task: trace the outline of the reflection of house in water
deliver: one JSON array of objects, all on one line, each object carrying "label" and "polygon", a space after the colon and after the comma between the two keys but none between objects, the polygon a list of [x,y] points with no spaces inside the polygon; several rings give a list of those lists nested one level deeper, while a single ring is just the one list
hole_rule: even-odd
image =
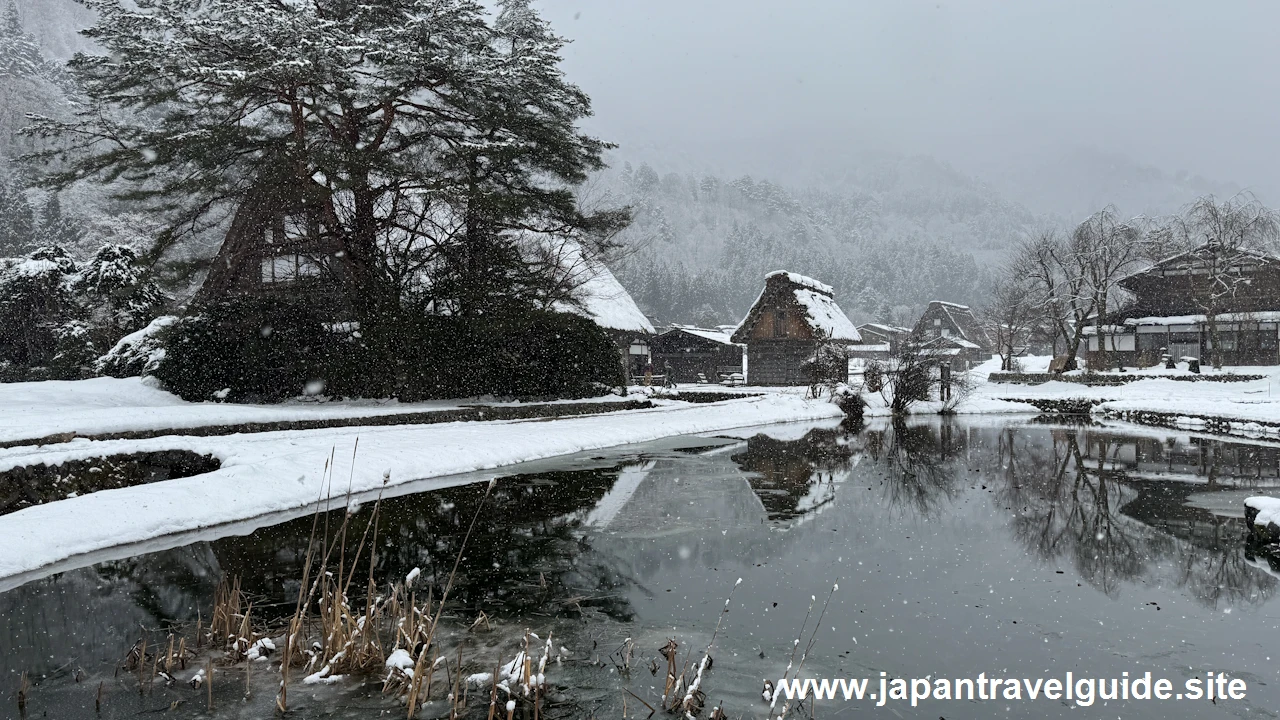
[{"label": "reflection of house in water", "polygon": [[1196,436],[1116,438],[1112,436],[1090,434],[1083,450],[1086,458],[1095,462],[1103,458],[1108,468],[1125,471],[1130,477],[1226,484],[1245,487],[1280,484],[1280,447],[1238,443]]},{"label": "reflection of house in water", "polygon": [[762,434],[748,439],[746,450],[733,456],[732,460],[750,474],[748,481],[766,509],[770,519],[789,519],[817,511],[834,499],[834,478],[836,472],[847,469],[853,465],[854,450],[847,443],[843,432],[833,429],[814,429],[797,441],[779,440]]}]

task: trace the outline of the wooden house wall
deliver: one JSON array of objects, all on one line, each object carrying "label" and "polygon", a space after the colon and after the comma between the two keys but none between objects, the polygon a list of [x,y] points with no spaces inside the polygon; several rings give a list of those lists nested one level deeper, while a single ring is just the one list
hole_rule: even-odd
[{"label": "wooden house wall", "polygon": [[813,340],[793,339],[767,339],[748,342],[747,356],[748,362],[747,384],[759,386],[784,386],[807,385],[809,381],[808,374],[802,370],[802,365],[814,355],[817,345]]},{"label": "wooden house wall", "polygon": [[677,330],[673,330],[656,337],[649,343],[653,354],[654,372],[665,373],[669,363],[676,382],[685,383],[697,382],[700,372],[708,382],[716,382],[722,372],[742,372],[743,347],[736,345],[728,345]]},{"label": "wooden house wall", "polygon": [[794,339],[813,340],[813,331],[807,320],[807,310],[795,298],[794,287],[789,285],[781,289],[769,288],[751,312],[757,317],[755,324],[750,329],[747,343],[756,340],[773,340],[779,338],[775,331],[776,314],[780,311],[785,313],[784,325],[786,338]]}]

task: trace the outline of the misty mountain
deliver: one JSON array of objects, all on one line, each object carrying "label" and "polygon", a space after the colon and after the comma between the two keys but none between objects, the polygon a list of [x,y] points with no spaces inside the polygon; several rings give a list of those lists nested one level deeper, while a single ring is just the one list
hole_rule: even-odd
[{"label": "misty mountain", "polygon": [[[1214,181],[1186,171],[1170,172],[1134,160],[1124,155],[1091,148],[1075,148],[1064,151],[1022,156],[1003,166],[994,162],[979,164],[982,177],[992,178],[994,185],[1006,196],[1037,212],[1059,216],[1067,223],[1074,223],[1109,204],[1113,204],[1125,215],[1165,216],[1175,213],[1199,197],[1210,194],[1223,198],[1231,197],[1244,189],[1234,183]],[[1266,202],[1266,188],[1248,188]]]},{"label": "misty mountain", "polygon": [[992,272],[1018,241],[1048,222],[976,181],[931,158],[880,154],[864,156],[837,176],[827,176],[819,183],[794,186],[748,175],[725,177],[713,173],[669,172],[620,159],[598,181],[595,193],[634,207],[636,220],[623,239],[630,252],[619,262],[618,275],[645,311],[665,322],[688,322],[709,325],[739,321],[759,291],[765,274],[780,268],[811,275],[834,286],[838,303],[856,319],[908,322],[932,299],[978,304],[984,301]]}]

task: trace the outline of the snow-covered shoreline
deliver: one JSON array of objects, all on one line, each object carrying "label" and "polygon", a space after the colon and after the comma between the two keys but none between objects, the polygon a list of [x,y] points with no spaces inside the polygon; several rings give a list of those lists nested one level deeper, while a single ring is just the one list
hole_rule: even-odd
[{"label": "snow-covered shoreline", "polygon": [[[77,381],[50,381],[0,384],[0,444],[61,436],[84,436],[143,431],[179,431],[205,427],[296,421],[316,421],[362,418],[455,410],[472,405],[513,406],[521,403],[472,400],[448,400],[402,403],[392,400],[371,400],[316,402],[292,402],[269,405],[206,402],[192,403],[159,389],[150,381],[135,377],[122,379],[103,377]],[[583,402],[624,402],[638,398],[608,395],[577,401],[552,401],[548,404]]]},{"label": "snow-covered shoreline", "polygon": [[[57,463],[114,454],[179,449],[215,456],[223,463],[219,471],[198,476],[95,493],[25,509],[0,518],[0,578],[27,572],[97,550],[309,506],[322,498],[377,491],[384,483],[399,484],[429,478],[443,478],[462,473],[491,469],[522,462],[676,436],[779,423],[838,419],[844,415],[834,405],[793,394],[770,394],[708,405],[671,404],[656,408],[554,420],[474,422],[271,432],[210,437],[168,436],[140,440],[76,441],[54,445],[0,449],[0,470],[32,463]],[[332,482],[320,487],[324,466],[331,454],[336,459]]]}]

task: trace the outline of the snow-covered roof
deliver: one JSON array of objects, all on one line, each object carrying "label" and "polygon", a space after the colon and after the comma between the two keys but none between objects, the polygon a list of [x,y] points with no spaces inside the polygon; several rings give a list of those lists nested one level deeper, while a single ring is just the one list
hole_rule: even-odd
[{"label": "snow-covered roof", "polygon": [[930,339],[922,344],[922,347],[930,348],[944,346],[949,346],[955,349],[978,350],[982,347],[959,336],[952,336],[938,336]]},{"label": "snow-covered roof", "polygon": [[911,329],[876,323],[865,323],[857,327],[859,330],[866,329],[870,329],[877,332],[885,334],[897,334],[910,333]]},{"label": "snow-covered roof", "polygon": [[891,351],[891,346],[887,343],[880,343],[878,344],[861,344],[849,346],[849,350],[854,353],[886,353]]},{"label": "snow-covered roof", "polygon": [[834,301],[832,287],[811,278],[789,271],[775,271],[767,274],[765,286],[752,305],[747,315],[734,331],[733,336],[745,341],[745,336],[741,335],[757,318],[757,307],[771,287],[776,291],[780,289],[790,290],[794,295],[796,302],[805,309],[805,320],[812,330],[823,332],[829,339],[857,343],[861,342],[861,334]]},{"label": "snow-covered roof", "polygon": [[814,279],[797,273],[781,270],[769,272],[766,276],[766,281],[770,278],[778,276],[786,276],[789,281],[795,284],[804,286],[827,295],[834,295],[834,290],[832,287]]},{"label": "snow-covered roof", "polygon": [[672,329],[677,330],[715,342],[728,345],[733,344],[731,339],[732,329],[728,331],[720,329],[710,329],[678,324],[673,324]]},{"label": "snow-covered roof", "polygon": [[830,295],[804,288],[797,288],[794,292],[796,299],[807,310],[806,319],[811,328],[822,331],[829,339],[853,342],[861,342],[861,334],[838,306]]},{"label": "snow-covered roof", "polygon": [[1134,272],[1120,279],[1119,283],[1122,287],[1128,285],[1130,281],[1136,278],[1167,269],[1171,265],[1175,266],[1180,264],[1224,252],[1229,257],[1246,258],[1264,264],[1273,264],[1280,261],[1276,256],[1246,248],[1234,247],[1226,247],[1212,243],[1205,243],[1196,247],[1173,254],[1157,261],[1139,271]]},{"label": "snow-covered roof", "polygon": [[655,333],[654,326],[638,307],[631,296],[606,266],[598,260],[584,256],[580,247],[570,241],[557,238],[555,251],[561,265],[580,281],[576,295],[582,306],[578,307],[571,303],[555,303],[555,309],[562,312],[573,312],[591,319],[603,328],[633,332]]},{"label": "snow-covered roof", "polygon": [[[1207,316],[1203,314],[1196,315],[1154,316],[1126,319],[1123,323],[1127,326],[1147,326],[1188,325],[1208,322]],[[1260,311],[1247,313],[1221,313],[1214,316],[1217,322],[1280,322],[1280,311]],[[1091,326],[1086,326],[1085,333],[1090,332]]]},{"label": "snow-covered roof", "polygon": [[949,308],[953,308],[961,310],[970,311],[971,309],[969,306],[961,304],[945,301],[936,300],[931,302],[931,304],[938,304]]}]

